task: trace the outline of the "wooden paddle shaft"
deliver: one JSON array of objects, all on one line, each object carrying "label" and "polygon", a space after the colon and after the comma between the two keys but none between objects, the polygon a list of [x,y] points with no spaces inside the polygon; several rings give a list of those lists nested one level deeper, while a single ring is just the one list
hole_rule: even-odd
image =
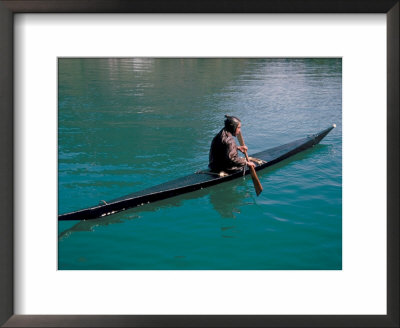
[{"label": "wooden paddle shaft", "polygon": [[[251,175],[256,192],[257,196],[262,192],[263,188],[258,178],[255,170],[254,167],[250,166],[249,165]],[[240,132],[237,136],[238,139],[241,146],[245,146],[244,140],[242,135]],[[250,162],[247,152],[247,151],[244,152],[247,162]]]}]

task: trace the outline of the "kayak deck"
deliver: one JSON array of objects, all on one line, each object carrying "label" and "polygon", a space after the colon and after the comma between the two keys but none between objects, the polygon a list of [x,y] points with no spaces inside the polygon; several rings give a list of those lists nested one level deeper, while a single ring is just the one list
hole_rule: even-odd
[{"label": "kayak deck", "polygon": [[[195,173],[164,183],[118,198],[103,203],[103,204],[73,212],[59,215],[58,220],[87,220],[109,215],[134,207],[161,200],[215,185],[227,181],[249,174],[250,170],[247,167],[245,171],[239,170],[223,177],[213,174],[207,174],[207,172]],[[250,155],[263,161],[263,163],[255,166],[256,171],[266,168],[315,145],[319,143],[335,126],[334,125],[316,134],[312,135],[286,144]]]}]

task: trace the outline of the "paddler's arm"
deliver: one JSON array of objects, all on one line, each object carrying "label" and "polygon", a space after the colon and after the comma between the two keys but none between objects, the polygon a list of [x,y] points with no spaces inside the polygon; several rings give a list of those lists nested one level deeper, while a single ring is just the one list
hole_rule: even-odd
[{"label": "paddler's arm", "polygon": [[238,156],[237,150],[241,151],[245,149],[247,150],[247,146],[237,146],[233,139],[232,140],[228,145],[229,148],[228,153],[228,157],[230,161],[232,166],[243,166],[247,165],[248,166],[255,167],[254,163],[250,161],[248,161],[244,158]]},{"label": "paddler's arm", "polygon": [[251,161],[246,161],[246,165],[248,166],[255,167],[255,164]]},{"label": "paddler's arm", "polygon": [[235,167],[233,166],[240,167],[245,166],[247,163],[246,159],[242,157],[238,156],[238,147],[235,142],[233,138],[232,137],[227,140],[226,146],[227,146],[225,155],[226,157],[226,163],[228,166]]},{"label": "paddler's arm", "polygon": [[247,146],[237,146],[237,149],[241,151],[243,153],[244,153],[248,150]]},{"label": "paddler's arm", "polygon": [[[243,153],[245,153],[248,149],[248,147],[244,145],[245,146],[237,146],[237,149],[241,151]],[[255,167],[255,164],[253,162],[253,158],[249,157],[250,161],[247,161],[246,159],[246,165],[248,166]]]}]

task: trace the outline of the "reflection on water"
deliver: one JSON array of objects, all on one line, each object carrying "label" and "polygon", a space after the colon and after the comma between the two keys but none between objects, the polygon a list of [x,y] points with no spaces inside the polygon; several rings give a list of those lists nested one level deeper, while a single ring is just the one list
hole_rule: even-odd
[{"label": "reflection on water", "polygon": [[240,212],[239,208],[242,202],[243,196],[242,192],[238,191],[237,186],[230,184],[229,187],[225,187],[222,192],[220,190],[216,191],[211,188],[209,194],[209,198],[214,209],[219,213],[221,217],[226,218],[236,218],[235,214]]}]

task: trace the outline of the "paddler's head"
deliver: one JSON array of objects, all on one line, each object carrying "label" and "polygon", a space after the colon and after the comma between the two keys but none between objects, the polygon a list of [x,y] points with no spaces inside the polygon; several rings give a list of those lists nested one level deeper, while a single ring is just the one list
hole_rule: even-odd
[{"label": "paddler's head", "polygon": [[231,116],[225,115],[226,118],[225,123],[225,129],[229,132],[234,136],[235,136],[240,133],[241,123],[240,119],[234,116]]}]

